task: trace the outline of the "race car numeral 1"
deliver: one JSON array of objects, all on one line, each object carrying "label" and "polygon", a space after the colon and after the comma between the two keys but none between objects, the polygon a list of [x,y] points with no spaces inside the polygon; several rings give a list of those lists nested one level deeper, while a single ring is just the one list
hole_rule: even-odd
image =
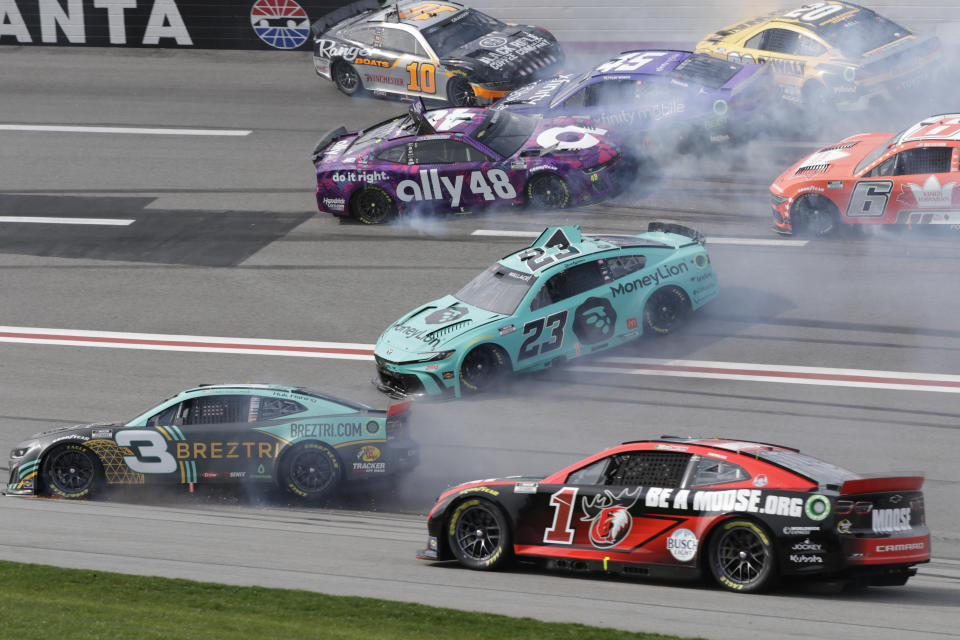
[{"label": "race car numeral 1", "polygon": [[570,526],[577,494],[579,489],[566,487],[559,490],[550,496],[549,505],[555,507],[553,521],[550,527],[544,531],[543,543],[562,544],[572,544],[576,532]]},{"label": "race car numeral 1", "polygon": [[123,456],[123,460],[132,471],[140,473],[171,473],[177,470],[177,463],[175,459],[167,450],[167,445],[164,439],[158,432],[151,430],[124,430],[116,433],[115,440],[119,447],[130,447],[136,455],[132,456]]},{"label": "race car numeral 1", "polygon": [[847,212],[847,217],[883,217],[889,196],[893,188],[893,181],[862,181],[857,183],[852,193]]},{"label": "race car numeral 1", "polygon": [[435,79],[436,68],[433,64],[427,63],[420,63],[414,62],[406,67],[410,77],[406,90],[433,94],[436,92]]},{"label": "race car numeral 1", "polygon": [[[518,360],[521,360],[545,354],[560,348],[563,342],[564,330],[568,312],[565,310],[546,317],[542,317],[524,324],[522,335],[532,334],[521,344]],[[535,344],[543,333],[545,327],[551,328],[550,335],[552,340],[539,344]]]}]

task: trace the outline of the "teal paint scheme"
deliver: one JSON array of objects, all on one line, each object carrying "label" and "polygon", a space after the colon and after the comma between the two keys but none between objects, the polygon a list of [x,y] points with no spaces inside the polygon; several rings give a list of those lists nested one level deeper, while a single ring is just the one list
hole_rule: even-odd
[{"label": "teal paint scheme", "polygon": [[5,492],[14,495],[50,494],[66,498],[84,498],[106,485],[136,485],[270,482],[303,498],[317,498],[330,494],[340,482],[374,478],[411,470],[419,461],[419,447],[409,436],[408,403],[394,405],[386,412],[298,387],[276,385],[238,384],[202,386],[183,391],[124,423],[105,423],[63,427],[34,435],[16,446],[11,453],[9,482]]},{"label": "teal paint scheme", "polygon": [[674,223],[651,222],[648,232],[635,235],[583,235],[579,226],[549,227],[528,247],[500,259],[454,295],[449,295],[414,309],[388,327],[379,337],[374,351],[379,376],[374,381],[380,390],[395,396],[429,395],[479,390],[496,373],[542,369],[582,356],[613,348],[648,332],[665,333],[718,294],[718,284],[701,233]]}]

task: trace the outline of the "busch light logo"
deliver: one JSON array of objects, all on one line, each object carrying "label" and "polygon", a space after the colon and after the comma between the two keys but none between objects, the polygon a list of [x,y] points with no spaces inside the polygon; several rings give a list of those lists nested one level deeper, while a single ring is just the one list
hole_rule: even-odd
[{"label": "busch light logo", "polygon": [[625,489],[615,496],[609,489],[589,500],[586,496],[582,500],[582,509],[585,514],[581,521],[592,522],[589,531],[589,538],[593,546],[604,549],[614,547],[626,539],[632,527],[632,518],[629,511],[638,499],[641,489],[639,487],[632,491]]},{"label": "busch light logo", "polygon": [[252,26],[258,37],[271,47],[288,50],[298,48],[306,42],[310,33],[310,21],[304,9],[293,0],[257,0],[252,6],[250,16]]},{"label": "busch light logo", "polygon": [[698,547],[698,539],[694,533],[687,528],[675,530],[666,541],[667,549],[675,559],[682,562],[686,562],[691,560],[695,557]]},{"label": "busch light logo", "polygon": [[463,316],[467,315],[468,311],[467,307],[456,306],[448,308],[436,310],[425,318],[424,322],[427,324],[445,324],[457,320]]},{"label": "busch light logo", "polygon": [[616,312],[609,301],[603,298],[591,297],[576,309],[573,324],[573,331],[583,344],[590,345],[609,339],[613,335],[617,318]]}]

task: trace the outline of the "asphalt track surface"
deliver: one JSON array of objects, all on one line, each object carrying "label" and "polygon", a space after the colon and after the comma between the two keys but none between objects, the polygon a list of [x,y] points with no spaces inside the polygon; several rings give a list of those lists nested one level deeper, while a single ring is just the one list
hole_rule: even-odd
[{"label": "asphalt track surface", "polygon": [[[648,375],[588,362],[544,376],[519,377],[501,394],[453,403],[420,403],[415,409],[415,436],[424,447],[421,468],[401,483],[362,487],[320,508],[306,508],[274,494],[214,492],[115,495],[87,503],[0,498],[0,559],[370,596],[639,630],[723,638],[955,638],[960,619],[960,512],[957,508],[960,396],[953,391],[833,385],[732,377]],[[372,344],[382,328],[416,303],[456,289],[478,271],[524,243],[519,237],[472,235],[478,229],[533,231],[550,224],[577,223],[589,231],[636,232],[660,217],[688,222],[718,241],[708,245],[723,293],[681,332],[664,339],[645,339],[612,355],[631,363],[652,359],[881,372],[946,376],[960,374],[959,236],[952,234],[878,234],[788,246],[748,244],[745,239],[776,240],[769,227],[766,187],[781,169],[817,145],[858,130],[896,130],[927,114],[956,110],[947,98],[840,123],[848,131],[782,140],[761,140],[714,155],[672,158],[660,188],[607,205],[561,213],[509,212],[415,220],[386,227],[364,227],[315,214],[310,150],[321,133],[342,123],[355,129],[404,110],[400,102],[347,98],[314,77],[306,55],[243,52],[121,51],[3,47],[0,58],[0,332],[18,328]],[[732,436],[784,443],[865,473],[923,472],[934,559],[905,587],[836,594],[827,587],[787,587],[767,596],[737,596],[711,587],[602,579],[527,571],[487,574],[416,561],[413,553],[426,542],[422,516],[438,492],[453,482],[507,474],[548,472],[614,443],[666,433]],[[388,403],[369,383],[373,366],[367,360],[39,344],[22,340],[0,343],[0,451],[51,425],[126,418],[178,390],[203,382],[253,381],[303,384],[381,407]],[[24,125],[250,131],[218,136],[24,130]],[[114,224],[37,224],[21,220],[40,217],[106,220]]]}]

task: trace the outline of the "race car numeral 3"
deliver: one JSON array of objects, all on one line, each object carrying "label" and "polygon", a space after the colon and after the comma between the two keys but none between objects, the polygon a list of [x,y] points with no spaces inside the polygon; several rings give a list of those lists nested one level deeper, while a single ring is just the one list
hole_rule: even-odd
[{"label": "race car numeral 3", "polygon": [[544,533],[543,542],[555,544],[571,544],[574,538],[575,530],[570,527],[573,511],[578,489],[565,487],[551,495],[549,504],[555,508],[553,521],[551,525]]},{"label": "race car numeral 3", "polygon": [[405,68],[411,77],[407,86],[408,91],[413,91],[433,94],[436,92],[435,81],[435,75],[436,69],[434,64],[413,62]]},{"label": "race car numeral 3", "polygon": [[[518,360],[522,360],[544,354],[559,349],[562,345],[565,325],[568,312],[565,310],[546,317],[542,317],[524,324],[523,335],[531,334],[521,345]],[[535,344],[542,334],[545,326],[553,328],[550,333],[551,341],[540,344]]]},{"label": "race car numeral 3", "polygon": [[847,212],[847,217],[883,217],[889,196],[893,188],[893,181],[866,181],[857,183],[852,193]]},{"label": "race car numeral 3", "polygon": [[168,452],[165,440],[158,432],[150,430],[124,430],[116,433],[115,440],[119,447],[131,447],[136,455],[132,456],[123,456],[124,461],[131,470],[140,473],[171,473],[177,470],[177,463],[174,457]]}]

